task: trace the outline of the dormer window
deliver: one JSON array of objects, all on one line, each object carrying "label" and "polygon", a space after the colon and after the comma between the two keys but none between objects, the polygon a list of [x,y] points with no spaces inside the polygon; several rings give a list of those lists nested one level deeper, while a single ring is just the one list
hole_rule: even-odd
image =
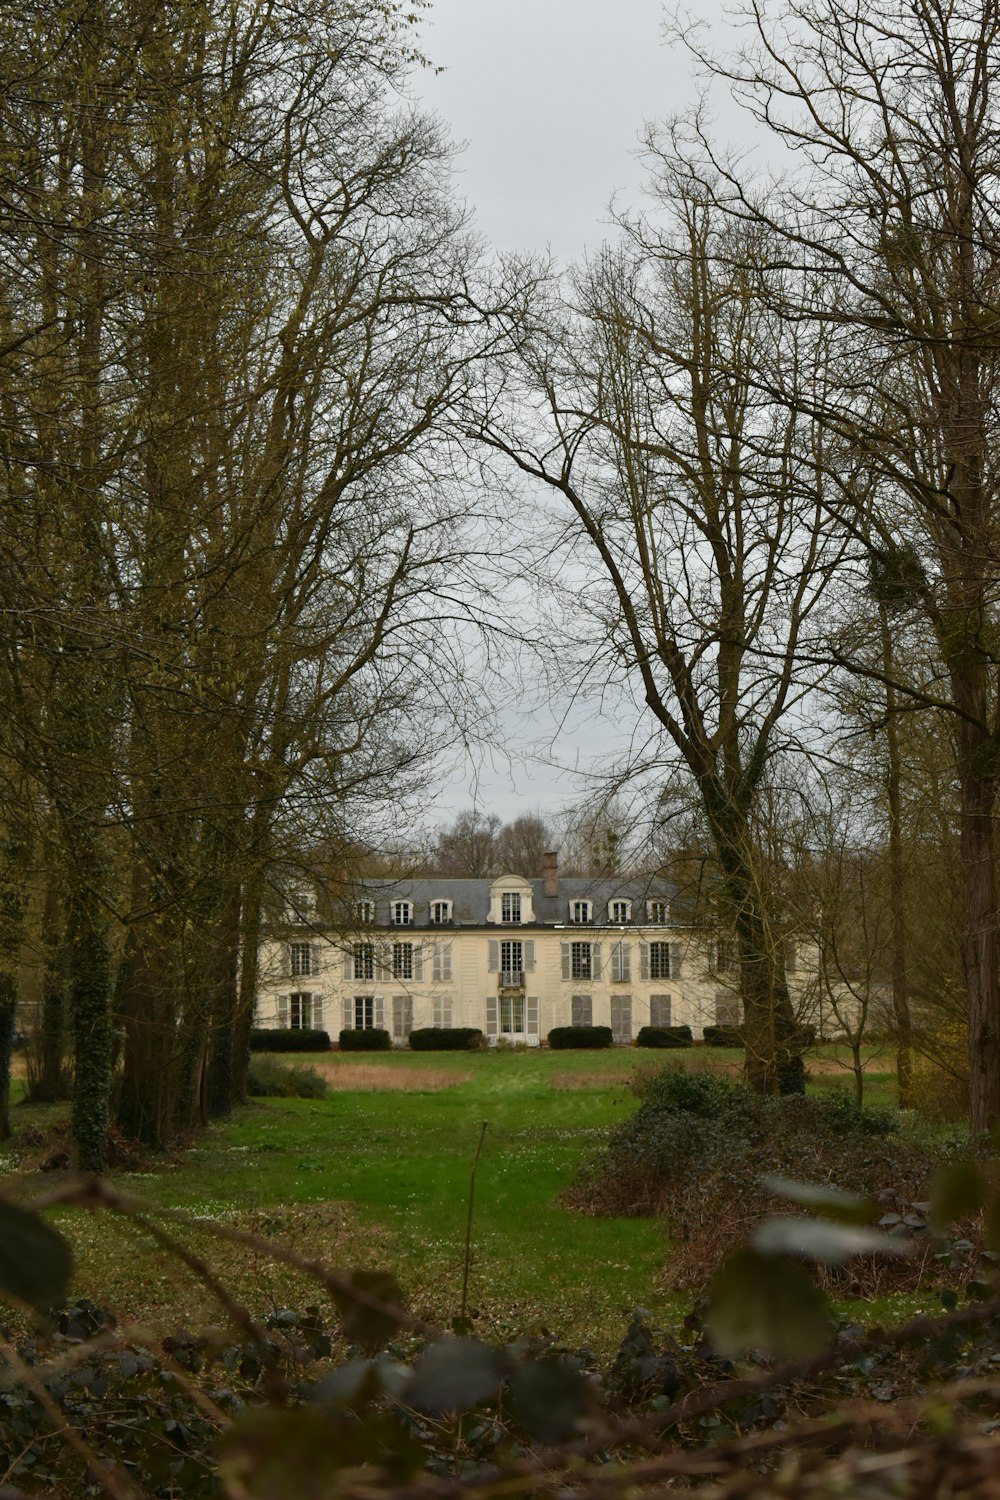
[{"label": "dormer window", "polygon": [[307,924],[311,922],[315,915],[316,905],[315,893],[311,889],[303,887],[291,889],[285,896],[285,920],[291,923]]},{"label": "dormer window", "polygon": [[374,920],[374,903],[370,900],[361,900],[356,903],[355,910],[355,917],[358,925],[371,925]]},{"label": "dormer window", "polygon": [[450,923],[452,919],[452,902],[448,900],[439,900],[431,903],[430,908],[430,920],[433,925],[440,925]]},{"label": "dormer window", "polygon": [[652,900],[647,902],[647,913],[649,923],[657,925],[666,925],[669,919],[668,914],[668,902]]},{"label": "dormer window", "polygon": [[391,919],[393,925],[402,926],[413,926],[413,903],[408,901],[395,901],[391,907]]},{"label": "dormer window", "polygon": [[609,920],[615,924],[623,924],[631,921],[631,902],[627,900],[618,900],[609,902]]},{"label": "dormer window", "polygon": [[587,923],[591,922],[592,902],[585,900],[570,902],[570,922],[575,924],[580,923]]},{"label": "dormer window", "polygon": [[519,924],[521,920],[521,895],[517,892],[503,892],[501,899],[501,922],[507,924]]}]

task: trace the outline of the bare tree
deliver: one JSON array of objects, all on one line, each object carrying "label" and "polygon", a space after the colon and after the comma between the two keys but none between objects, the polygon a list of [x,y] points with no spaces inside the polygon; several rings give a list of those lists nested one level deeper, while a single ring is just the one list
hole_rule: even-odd
[{"label": "bare tree", "polygon": [[[757,822],[759,789],[810,686],[800,661],[838,554],[823,493],[824,457],[815,425],[800,413],[816,401],[824,379],[822,339],[770,315],[746,266],[768,257],[772,247],[732,231],[666,170],[656,186],[663,228],[635,225],[626,248],[603,254],[578,276],[570,305],[526,295],[524,316],[511,331],[511,355],[469,422],[479,438],[562,501],[566,556],[584,612],[583,638],[598,641],[594,668],[633,683],[664,741],[692,778],[714,846],[737,953],[746,1024],[748,1078],[763,1092],[802,1088],[802,1067],[784,968],[781,912],[775,904]],[[798,412],[761,396],[758,372],[778,369],[809,387]]]}]

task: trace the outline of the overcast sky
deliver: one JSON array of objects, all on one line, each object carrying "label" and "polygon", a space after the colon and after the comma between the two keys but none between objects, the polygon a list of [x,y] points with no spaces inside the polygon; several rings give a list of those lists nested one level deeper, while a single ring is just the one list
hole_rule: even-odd
[{"label": "overcast sky", "polygon": [[[417,88],[425,103],[444,119],[455,142],[464,143],[457,179],[483,238],[498,251],[552,252],[564,264],[577,260],[609,238],[608,208],[612,195],[631,205],[640,201],[643,170],[638,153],[643,121],[666,117],[695,98],[687,54],[663,37],[663,0],[444,0],[435,0],[422,21],[423,51],[445,71],[418,75]],[[506,744],[491,756],[457,770],[441,794],[433,821],[445,820],[472,800],[506,819],[526,810],[551,810],[584,794],[588,778],[563,775],[534,759],[520,760],[517,750],[553,733],[562,705],[553,705],[553,714],[512,705],[505,715]],[[550,749],[565,766],[605,763],[625,743],[617,723],[596,721],[592,712],[573,715]],[[699,17],[718,18],[718,0],[702,0]]]}]

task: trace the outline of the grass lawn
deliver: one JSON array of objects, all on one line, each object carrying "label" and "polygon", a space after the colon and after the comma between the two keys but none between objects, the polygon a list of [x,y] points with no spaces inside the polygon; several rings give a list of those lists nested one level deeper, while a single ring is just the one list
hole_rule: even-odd
[{"label": "grass lawn", "polygon": [[[118,1185],[144,1201],[251,1228],[338,1268],[393,1268],[419,1315],[445,1322],[459,1311],[469,1174],[482,1123],[488,1124],[476,1185],[470,1303],[484,1337],[501,1338],[545,1330],[572,1344],[588,1343],[604,1354],[620,1340],[629,1308],[639,1302],[667,1319],[679,1305],[653,1288],[666,1253],[660,1224],[642,1219],[596,1219],[569,1212],[556,1201],[588,1154],[598,1149],[608,1129],[637,1106],[628,1082],[635,1070],[677,1061],[740,1067],[738,1053],[701,1048],[667,1055],[624,1051],[340,1054],[296,1058],[326,1071],[332,1088],[324,1100],[259,1100],[205,1132],[184,1156],[151,1172],[120,1175]],[[155,1327],[220,1318],[207,1291],[128,1224],[74,1211],[61,1216],[78,1254],[77,1292],[114,1309],[123,1321],[146,1321]],[[227,1286],[258,1315],[270,1308],[319,1300],[316,1292],[262,1251],[252,1252],[212,1243],[211,1257]],[[815,1088],[850,1085],[833,1057],[819,1055],[813,1068]],[[870,1102],[889,1102],[892,1075],[872,1075]],[[208,1236],[184,1230],[185,1241],[207,1251]],[[53,1116],[33,1108],[24,1114],[37,1122]],[[53,1180],[34,1177],[24,1184],[30,1191]]]}]

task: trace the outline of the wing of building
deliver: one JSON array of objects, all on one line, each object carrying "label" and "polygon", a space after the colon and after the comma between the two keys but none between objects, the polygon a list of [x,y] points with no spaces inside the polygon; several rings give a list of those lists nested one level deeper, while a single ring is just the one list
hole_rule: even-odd
[{"label": "wing of building", "polygon": [[[257,1024],[264,1027],[321,1028],[335,1035],[343,1028],[387,1028],[395,1044],[404,1046],[411,1029],[427,1027],[479,1027],[489,1038],[537,1044],[554,1026],[610,1025],[615,1042],[628,1045],[642,1026],[690,1025],[696,1037],[705,1024],[738,1024],[741,1010],[723,947],[690,918],[673,887],[617,877],[560,878],[554,855],[548,855],[541,879],[509,874],[493,879],[411,879],[357,884],[323,912],[309,893],[298,893],[271,927],[261,952]],[[796,986],[796,956],[789,945],[785,952],[790,984]]]}]

